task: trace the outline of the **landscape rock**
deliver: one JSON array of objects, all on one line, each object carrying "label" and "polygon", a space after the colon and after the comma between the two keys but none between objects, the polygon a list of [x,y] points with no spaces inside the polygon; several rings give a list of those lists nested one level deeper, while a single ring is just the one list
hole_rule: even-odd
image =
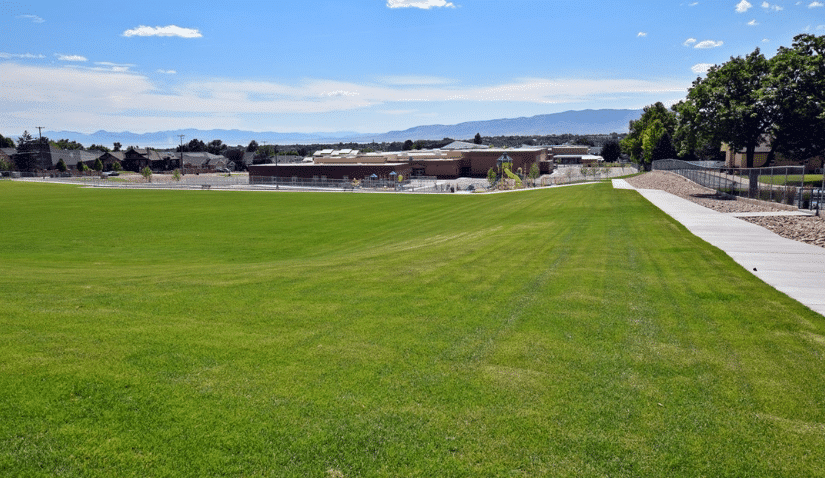
[{"label": "landscape rock", "polygon": [[[656,189],[665,191],[721,213],[762,212],[787,212],[797,208],[786,205],[755,200],[717,195],[715,190],[707,188],[674,173],[662,171],[652,171],[636,177],[628,178],[627,182],[637,189]],[[779,216],[741,217],[741,219],[766,228],[783,237],[825,248],[825,222],[821,216],[790,216]]]}]

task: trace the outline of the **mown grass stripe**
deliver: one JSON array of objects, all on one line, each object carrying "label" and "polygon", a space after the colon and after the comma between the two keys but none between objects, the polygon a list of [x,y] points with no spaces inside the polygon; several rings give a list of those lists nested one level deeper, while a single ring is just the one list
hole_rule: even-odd
[{"label": "mown grass stripe", "polygon": [[426,196],[290,194],[106,190],[0,182],[0,202],[5,204],[0,247],[0,474],[37,476],[229,475],[324,476],[331,470],[347,476],[640,476],[815,476],[825,474],[815,451],[825,447],[822,379],[825,327],[821,317],[765,285],[631,191],[615,191],[607,184],[492,196]]}]

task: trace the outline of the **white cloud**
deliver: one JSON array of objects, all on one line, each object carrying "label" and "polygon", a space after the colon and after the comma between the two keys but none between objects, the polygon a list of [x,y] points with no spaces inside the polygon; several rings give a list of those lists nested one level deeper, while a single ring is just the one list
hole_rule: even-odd
[{"label": "white cloud", "polygon": [[825,6],[822,2],[816,1],[814,1],[808,5],[808,8],[820,8],[824,6]]},{"label": "white cloud", "polygon": [[761,7],[767,10],[779,11],[783,11],[783,7],[776,5],[772,5],[766,1],[762,1],[764,2],[761,5]]},{"label": "white cloud", "polygon": [[124,31],[123,36],[128,37],[139,36],[144,37],[153,36],[170,37],[193,38],[201,38],[202,35],[198,29],[194,29],[179,27],[175,25],[151,27],[141,25],[140,27]]},{"label": "white cloud", "polygon": [[20,54],[15,54],[3,52],[0,52],[0,59],[10,59],[14,58],[29,59],[41,59],[46,57],[41,54],[35,55],[30,53]]},{"label": "white cloud", "polygon": [[762,43],[769,43],[770,41],[769,39],[765,38],[763,38],[762,41]]},{"label": "white cloud", "polygon": [[701,49],[708,49],[720,47],[723,45],[723,41],[718,41],[707,40],[700,42],[695,45],[694,48]]},{"label": "white cloud", "polygon": [[629,79],[543,78],[522,78],[494,85],[469,86],[452,84],[412,85],[395,85],[345,82],[323,79],[309,79],[293,84],[258,81],[240,81],[225,79],[179,83],[168,87],[145,76],[129,72],[72,67],[23,65],[12,62],[0,62],[0,111],[4,111],[4,125],[8,130],[23,129],[39,118],[48,117],[55,127],[84,131],[128,129],[135,131],[155,131],[179,127],[226,128],[248,127],[239,119],[253,115],[271,117],[277,114],[294,116],[350,112],[374,106],[388,114],[403,111],[428,112],[412,104],[469,104],[484,105],[514,103],[542,106],[556,104],[580,104],[584,102],[602,102],[607,98],[639,98],[684,95],[688,86],[680,81],[662,81]]},{"label": "white cloud", "polygon": [[426,10],[432,8],[456,8],[453,3],[442,0],[387,0],[386,6],[389,8],[417,8]]},{"label": "white cloud", "polygon": [[818,25],[816,28],[817,31],[825,31],[825,25]]},{"label": "white cloud", "polygon": [[743,13],[750,9],[753,5],[746,0],[741,0],[736,6],[736,12],[741,13]]},{"label": "white cloud", "polygon": [[99,68],[103,71],[124,72],[128,72],[130,68],[136,66],[133,64],[123,64],[108,62],[95,62],[95,64],[106,68]]},{"label": "white cloud", "polygon": [[340,90],[335,90],[337,91],[324,92],[319,96],[326,97],[349,97],[358,96],[360,93],[355,92]]},{"label": "white cloud", "polygon": [[756,26],[760,24],[754,19],[747,23],[747,25],[752,26]]},{"label": "white cloud", "polygon": [[159,69],[155,71],[158,73],[172,75],[177,74],[177,71],[175,70],[167,70]]},{"label": "white cloud", "polygon": [[708,63],[700,63],[691,67],[691,69],[694,73],[699,74],[707,73],[712,66],[714,66],[714,64]]},{"label": "white cloud", "polygon": [[89,60],[85,57],[78,55],[69,55],[57,54],[56,52],[55,56],[57,56],[59,61],[81,62],[85,62]]},{"label": "white cloud", "polygon": [[645,37],[649,34],[646,32],[639,32],[637,35],[637,37]]},{"label": "white cloud", "polygon": [[688,38],[683,44],[684,46],[688,46],[688,47],[696,43],[697,41],[697,39],[693,38]]},{"label": "white cloud", "polygon": [[24,19],[28,19],[32,21],[32,23],[44,23],[45,21],[44,19],[36,15],[28,14],[23,14],[25,15],[21,15],[17,16],[17,18]]},{"label": "white cloud", "polygon": [[690,7],[696,6],[700,3],[698,2],[694,2],[689,4]]}]

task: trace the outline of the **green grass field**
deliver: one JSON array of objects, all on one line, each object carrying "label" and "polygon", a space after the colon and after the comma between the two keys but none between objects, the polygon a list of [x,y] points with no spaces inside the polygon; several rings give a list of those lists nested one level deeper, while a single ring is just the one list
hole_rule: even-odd
[{"label": "green grass field", "polygon": [[0,190],[0,476],[292,476],[296,477],[415,476],[825,476],[825,319],[763,283],[631,191],[613,190],[608,183],[496,195],[405,195],[82,189],[78,187],[1,181]]},{"label": "green grass field", "polygon": [[785,185],[799,187],[801,183],[806,187],[819,187],[822,185],[823,177],[821,174],[807,174],[805,175],[788,175],[787,178],[783,175],[771,176],[767,176],[763,175],[758,178],[760,183],[779,185]]}]

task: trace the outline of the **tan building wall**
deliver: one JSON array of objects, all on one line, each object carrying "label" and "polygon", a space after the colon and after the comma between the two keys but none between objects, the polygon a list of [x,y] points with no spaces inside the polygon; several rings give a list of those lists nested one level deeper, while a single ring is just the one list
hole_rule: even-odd
[{"label": "tan building wall", "polygon": [[561,145],[559,146],[553,146],[550,152],[555,155],[585,155],[589,154],[589,146],[567,145]]},{"label": "tan building wall", "polygon": [[367,178],[374,174],[380,178],[391,179],[390,173],[394,171],[405,178],[410,177],[412,169],[408,163],[368,164],[294,164],[272,164],[252,165],[248,167],[251,183],[256,181],[252,178],[269,177],[289,178],[294,177],[309,179],[324,176],[328,179],[362,179]]}]

